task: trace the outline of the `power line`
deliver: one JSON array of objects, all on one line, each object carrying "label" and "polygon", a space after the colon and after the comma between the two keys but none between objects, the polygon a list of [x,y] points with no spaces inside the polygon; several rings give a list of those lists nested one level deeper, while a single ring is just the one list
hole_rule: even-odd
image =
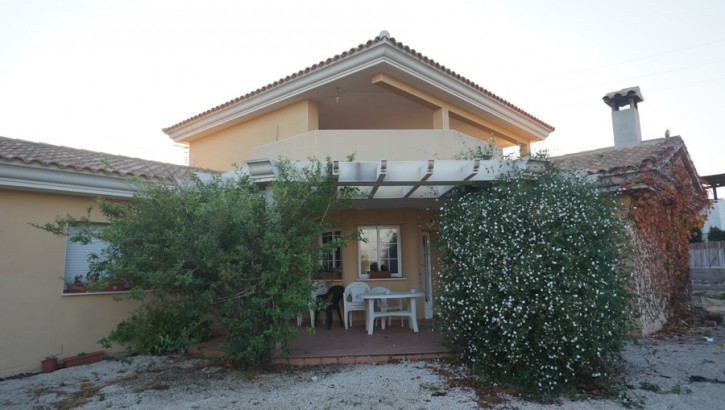
[{"label": "power line", "polygon": [[720,63],[725,62],[725,59],[721,59],[705,63],[692,65],[673,69],[646,74],[599,83],[572,88],[566,89],[566,91],[570,91],[596,87],[605,85],[638,79],[650,77],[658,75],[671,73],[680,71],[684,71],[705,66]]},{"label": "power line", "polygon": [[662,91],[690,86],[694,85],[698,85],[713,82],[723,80],[725,79],[725,75],[721,77],[710,79],[697,81],[678,85],[670,87],[661,88],[652,90],[647,90],[648,94],[657,92]]},{"label": "power line", "polygon": [[723,42],[725,39],[721,39],[703,43],[701,43],[676,49],[653,54],[632,59],[604,65],[593,67],[571,72],[558,74],[544,79],[550,79],[584,73],[612,67],[653,58],[676,53],[693,49],[706,46]]}]

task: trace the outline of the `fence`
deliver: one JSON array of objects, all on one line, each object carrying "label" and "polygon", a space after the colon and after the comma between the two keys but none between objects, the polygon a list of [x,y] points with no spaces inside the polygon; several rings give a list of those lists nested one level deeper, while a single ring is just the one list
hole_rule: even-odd
[{"label": "fence", "polygon": [[692,243],[690,245],[690,268],[725,268],[725,241],[718,241],[714,242]]}]

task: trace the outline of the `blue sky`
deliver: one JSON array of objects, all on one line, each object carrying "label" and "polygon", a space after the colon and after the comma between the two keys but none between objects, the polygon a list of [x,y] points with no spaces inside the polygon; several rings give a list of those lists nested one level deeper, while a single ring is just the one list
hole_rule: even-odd
[{"label": "blue sky", "polygon": [[611,112],[600,98],[608,92],[639,84],[646,101],[639,105],[644,139],[662,138],[666,129],[683,137],[701,176],[725,172],[725,129],[720,120],[725,114],[725,2],[719,1],[525,1],[306,1],[84,1],[0,0],[0,135],[178,163],[183,153],[159,130],[376,37],[381,30],[558,128],[548,140],[535,146],[556,155],[612,145]]}]

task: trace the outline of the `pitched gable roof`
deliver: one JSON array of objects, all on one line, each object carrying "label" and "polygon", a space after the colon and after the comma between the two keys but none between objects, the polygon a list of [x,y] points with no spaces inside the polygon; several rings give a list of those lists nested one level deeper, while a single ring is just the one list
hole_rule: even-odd
[{"label": "pitched gable roof", "polygon": [[17,162],[28,165],[38,165],[44,167],[54,167],[65,170],[121,177],[128,177],[132,176],[150,179],[167,180],[190,177],[194,173],[201,170],[184,166],[103,153],[99,152],[9,138],[0,136],[0,162]]},{"label": "pitched gable roof", "polygon": [[699,178],[682,138],[678,136],[673,137],[642,141],[638,146],[622,148],[610,147],[553,157],[550,160],[562,169],[572,171],[584,171],[591,175],[597,176],[601,184],[607,186],[621,182],[622,178],[612,178],[636,174],[649,170],[660,172],[680,153],[683,157],[684,163],[690,174],[694,185],[702,188]]},{"label": "pitched gable roof", "polygon": [[640,170],[644,166],[651,166],[673,155],[675,151],[684,146],[683,140],[679,136],[675,137],[644,141],[636,146],[625,148],[610,147],[559,156],[551,159],[563,169],[570,170],[584,170],[591,174],[609,174]]},{"label": "pitched gable roof", "polygon": [[169,134],[188,124],[204,118],[227,108],[278,88],[283,85],[310,75],[324,68],[338,64],[352,56],[360,54],[377,46],[386,45],[406,54],[431,68],[486,97],[495,101],[519,114],[550,132],[554,131],[554,127],[539,119],[515,105],[507,101],[486,89],[406,45],[397,41],[386,32],[382,32],[375,38],[348,50],[280,79],[260,88],[198,114],[171,126],[161,129],[164,133]]}]

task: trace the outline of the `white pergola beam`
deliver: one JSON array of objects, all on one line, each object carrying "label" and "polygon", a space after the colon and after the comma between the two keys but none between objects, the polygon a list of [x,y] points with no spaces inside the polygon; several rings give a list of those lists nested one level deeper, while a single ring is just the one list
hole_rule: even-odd
[{"label": "white pergola beam", "polygon": [[418,172],[420,180],[420,184],[408,186],[403,186],[402,198],[409,198],[420,186],[432,176],[434,171],[435,161],[429,159],[426,165],[418,167]]},{"label": "white pergola beam", "polygon": [[249,174],[253,181],[258,183],[274,181],[277,177],[277,168],[274,163],[270,158],[259,158],[245,161],[247,165]]},{"label": "white pergola beam", "polygon": [[377,167],[376,173],[377,177],[375,183],[369,192],[369,198],[374,198],[379,188],[383,185],[382,183],[385,179],[387,175],[387,160],[381,160]]},{"label": "white pergola beam", "polygon": [[467,181],[472,178],[476,175],[478,174],[480,166],[480,159],[476,159],[463,166],[462,169],[462,174],[468,176],[465,176],[463,180]]},{"label": "white pergola beam", "polygon": [[438,197],[442,197],[447,194],[450,190],[451,190],[456,186],[450,185],[446,186],[438,186],[437,189],[438,192],[437,193]]},{"label": "white pergola beam", "polygon": [[[528,170],[534,172],[543,172],[547,166],[547,161],[526,159],[513,161],[509,160],[469,160],[388,161],[386,160],[353,162],[333,161],[333,176],[340,186],[348,186],[359,187],[370,199],[395,198],[401,199],[414,198],[436,198],[444,195],[454,187],[474,182],[492,181],[507,173],[518,170]],[[264,183],[275,180],[277,173],[274,161],[265,158],[247,161],[249,174],[254,182]],[[310,163],[293,161],[292,166],[302,168]]]}]

